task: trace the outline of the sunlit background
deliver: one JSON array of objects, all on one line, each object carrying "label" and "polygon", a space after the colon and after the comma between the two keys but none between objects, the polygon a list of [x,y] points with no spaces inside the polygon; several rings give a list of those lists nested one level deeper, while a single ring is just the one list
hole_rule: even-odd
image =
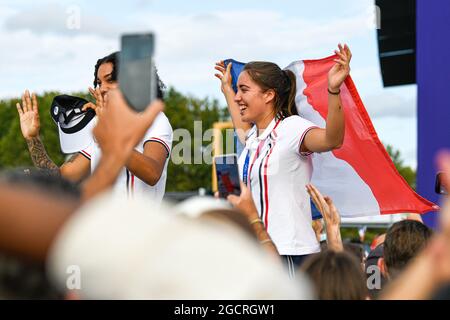
[{"label": "sunlit background", "polygon": [[339,42],[348,43],[353,52],[352,75],[381,140],[399,150],[406,164],[416,168],[416,85],[401,86],[387,89],[383,89],[379,65],[376,36],[374,0],[344,0],[337,2],[326,0],[305,1],[293,0],[237,1],[197,0],[103,1],[12,1],[0,1],[0,99],[18,97],[25,88],[39,93],[55,90],[68,93],[87,89],[92,85],[94,66],[97,59],[119,49],[119,38],[122,33],[140,31],[155,31],[157,36],[157,63],[160,75],[164,82],[182,92],[199,98],[208,97],[217,98],[225,106],[213,68],[214,61],[231,57],[240,61],[261,60],[273,61],[284,67],[294,60],[320,58],[330,55]]}]

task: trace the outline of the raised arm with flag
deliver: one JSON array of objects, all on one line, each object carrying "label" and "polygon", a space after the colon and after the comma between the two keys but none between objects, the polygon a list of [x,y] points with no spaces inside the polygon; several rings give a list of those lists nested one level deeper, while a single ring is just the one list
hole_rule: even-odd
[{"label": "raised arm with flag", "polygon": [[[399,174],[384,147],[379,139],[351,77],[347,76],[340,89],[340,97],[345,114],[345,131],[344,138],[341,148],[330,151],[312,154],[313,171],[311,182],[315,185],[325,194],[333,198],[343,217],[354,217],[401,213],[423,213],[438,210],[438,206],[417,194]],[[300,60],[292,62],[286,69],[292,71],[296,77],[297,91],[295,100],[299,116],[310,121],[319,127],[324,128],[328,126],[328,118],[333,110],[329,109],[329,95],[327,88],[333,90],[327,81],[330,70],[336,67],[336,60],[340,56],[337,54],[326,58],[315,60]],[[236,90],[237,79],[245,64],[234,60],[229,59],[224,61],[224,66],[229,67],[232,80],[232,87]]]},{"label": "raised arm with flag", "polygon": [[[351,53],[348,47],[339,45],[333,64],[326,72],[324,92],[327,96],[327,109],[329,110],[325,126],[321,127],[299,115],[296,100],[297,88],[296,74],[290,70],[283,70],[274,63],[257,61],[245,64],[238,75],[231,70],[235,63],[220,62],[216,64],[217,76],[221,81],[221,88],[227,101],[230,113],[240,141],[246,144],[239,158],[239,167],[242,180],[250,189],[260,218],[260,222],[264,225],[292,273],[307,255],[320,251],[320,247],[313,230],[310,201],[306,186],[310,181],[313,170],[311,155],[318,152],[326,152],[340,147],[343,143],[345,128],[344,110],[340,97],[341,87],[349,74],[350,68]],[[234,86],[236,93],[233,89],[233,81],[237,79]]]}]

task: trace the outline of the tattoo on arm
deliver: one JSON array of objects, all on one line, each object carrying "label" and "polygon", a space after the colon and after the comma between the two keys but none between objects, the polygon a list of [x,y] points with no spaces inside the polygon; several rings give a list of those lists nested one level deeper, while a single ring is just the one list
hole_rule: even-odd
[{"label": "tattoo on arm", "polygon": [[71,156],[66,162],[66,163],[70,163],[74,162],[79,155],[80,154],[75,154]]},{"label": "tattoo on arm", "polygon": [[39,137],[34,137],[26,140],[31,157],[33,162],[36,167],[40,169],[47,170],[54,174],[60,174],[59,168],[49,157],[42,142]]}]

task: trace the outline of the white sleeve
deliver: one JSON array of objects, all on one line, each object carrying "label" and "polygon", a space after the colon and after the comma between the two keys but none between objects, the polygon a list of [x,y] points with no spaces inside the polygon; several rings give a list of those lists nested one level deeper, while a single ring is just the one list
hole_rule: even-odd
[{"label": "white sleeve", "polygon": [[145,135],[143,140],[142,147],[148,142],[152,141],[153,142],[158,142],[164,146],[169,156],[171,151],[173,136],[173,131],[169,121],[165,114],[162,111],[156,118],[154,122]]},{"label": "white sleeve", "polygon": [[93,153],[94,145],[93,145],[94,143],[91,144],[91,145],[84,149],[78,152],[89,160],[91,160],[91,158]]},{"label": "white sleeve", "polygon": [[286,137],[289,148],[294,152],[302,156],[308,156],[313,152],[301,152],[301,146],[306,135],[308,131],[314,128],[319,128],[314,123],[299,116],[292,116],[283,120],[285,123],[283,127],[283,136]]}]

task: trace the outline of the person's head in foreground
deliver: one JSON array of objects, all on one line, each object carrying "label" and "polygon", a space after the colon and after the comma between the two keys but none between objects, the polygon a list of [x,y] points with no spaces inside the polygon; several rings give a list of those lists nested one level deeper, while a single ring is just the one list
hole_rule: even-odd
[{"label": "person's head in foreground", "polygon": [[421,250],[425,247],[432,235],[432,231],[424,224],[414,220],[403,220],[393,224],[387,231],[384,243],[383,256],[379,261],[381,271],[386,278],[390,280],[396,277],[406,266],[412,259],[418,255]]},{"label": "person's head in foreground", "polygon": [[[420,251],[416,255],[393,280],[388,285],[383,291],[380,299],[395,300],[448,299],[448,285],[450,282],[450,197],[444,195],[438,218],[438,228],[430,238],[427,231],[423,231],[426,235],[426,243]],[[442,151],[436,156],[437,166],[442,172],[447,173],[444,177],[446,185],[450,186],[450,154],[448,151]]]},{"label": "person's head in foreground", "polygon": [[[48,261],[48,269],[58,288],[66,288],[70,276],[74,288],[73,293],[82,299],[305,299],[312,298],[308,280],[299,273],[298,282],[289,279],[283,268],[264,252],[257,243],[236,227],[232,228],[223,227],[223,223],[202,223],[197,220],[173,214],[173,209],[163,205],[157,210],[146,200],[137,199],[133,201],[107,194],[95,199],[76,212],[63,227],[59,233],[51,250]],[[68,274],[66,270],[71,270],[74,274]]]},{"label": "person's head in foreground", "polygon": [[181,202],[174,207],[176,213],[194,219],[199,219],[203,222],[221,223],[227,226],[236,227],[255,240],[255,235],[247,218],[237,210],[232,207],[231,204],[223,199],[219,199],[208,196],[196,196],[187,199]]},{"label": "person's head in foreground", "polygon": [[377,299],[379,294],[380,294],[386,283],[386,279],[384,275],[380,271],[379,265],[379,261],[383,256],[383,244],[380,244],[376,247],[370,251],[365,262],[365,273],[367,277],[367,282],[369,293],[371,299]]},{"label": "person's head in foreground", "polygon": [[365,277],[361,269],[360,263],[355,256],[345,251],[339,252],[331,250],[325,250],[317,254],[312,256],[305,261],[301,268],[310,278],[315,286],[316,292],[316,296],[321,300],[362,300],[367,299],[368,295]]},{"label": "person's head in foreground", "polygon": [[0,172],[0,183],[12,187],[24,188],[26,189],[35,190],[53,195],[56,197],[63,197],[75,201],[79,201],[81,197],[81,191],[79,186],[60,176],[55,174],[48,170],[41,170],[34,168],[19,168]]},{"label": "person's head in foreground", "polygon": [[[18,256],[9,252],[0,251],[0,300],[5,299],[63,299],[64,290],[58,290],[49,280],[44,268],[43,264],[35,261],[26,256]],[[0,186],[10,189],[16,189],[22,192],[30,192],[37,196],[44,195],[61,199],[66,202],[68,206],[80,201],[81,193],[79,187],[59,176],[54,174],[50,171],[40,170],[33,168],[18,168],[0,172]]]}]

